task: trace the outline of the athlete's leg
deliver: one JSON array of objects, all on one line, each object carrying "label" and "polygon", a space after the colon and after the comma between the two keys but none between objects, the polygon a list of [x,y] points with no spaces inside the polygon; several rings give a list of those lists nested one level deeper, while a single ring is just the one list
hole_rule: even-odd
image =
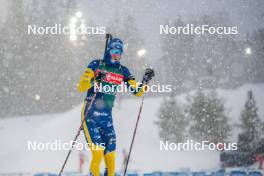
[{"label": "athlete's leg", "polygon": [[113,152],[106,153],[104,156],[105,160],[106,160],[107,170],[107,175],[110,176],[114,176],[115,174],[115,151],[111,151]]},{"label": "athlete's leg", "polygon": [[104,158],[107,169],[105,173],[105,175],[112,176],[114,176],[115,172],[115,158],[116,142],[116,138],[115,131],[113,127],[113,124],[111,114],[109,117],[105,118],[106,120],[104,124],[101,126],[103,127],[101,135],[102,137],[102,139],[105,143]]},{"label": "athlete's leg", "polygon": [[82,120],[85,118],[86,118],[85,123],[83,123],[83,128],[86,139],[91,149],[92,156],[92,160],[90,166],[90,171],[93,176],[99,176],[100,174],[100,165],[104,155],[104,148],[101,146],[99,145],[102,143],[102,139],[99,131],[99,127],[98,127],[96,122],[93,117],[93,113],[94,109],[92,107],[91,109],[87,116],[87,117],[83,117],[86,115],[86,111],[89,105],[86,106],[86,102],[85,101],[82,111]]}]

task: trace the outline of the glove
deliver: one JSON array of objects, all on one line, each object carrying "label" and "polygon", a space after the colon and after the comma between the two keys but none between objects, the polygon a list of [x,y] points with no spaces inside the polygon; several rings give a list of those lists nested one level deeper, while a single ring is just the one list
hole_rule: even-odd
[{"label": "glove", "polygon": [[103,71],[99,71],[96,75],[95,80],[98,82],[100,82],[106,78],[107,73],[104,69]]},{"label": "glove", "polygon": [[145,73],[143,77],[143,81],[141,82],[146,83],[147,83],[155,76],[154,71],[152,68],[147,68],[145,71]]}]

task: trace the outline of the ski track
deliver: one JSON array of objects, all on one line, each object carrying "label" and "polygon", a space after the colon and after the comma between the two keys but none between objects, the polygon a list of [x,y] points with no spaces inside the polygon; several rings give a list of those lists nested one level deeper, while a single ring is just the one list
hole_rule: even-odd
[{"label": "ski track", "polygon": [[[81,105],[65,113],[23,117],[18,117],[0,120],[0,137],[1,141],[0,160],[0,173],[21,172],[51,172],[58,173],[68,151],[27,151],[27,140],[35,140],[39,142],[53,142],[57,140],[64,142],[71,141],[74,137],[80,124]],[[158,110],[163,98],[146,98],[144,104],[131,158],[131,162],[129,165],[129,171],[149,172],[152,171],[173,171],[179,169],[204,170],[212,170],[219,169],[219,152],[215,151],[160,151],[159,145],[158,129],[154,123],[157,119]],[[139,108],[141,102],[141,98],[136,98],[123,100],[120,107],[114,107],[113,115],[117,138],[117,171],[121,170],[122,158],[122,148],[128,151]],[[256,85],[245,85],[237,89],[231,90],[225,90],[221,89],[217,90],[219,96],[225,100],[225,105],[232,123],[237,123],[249,89],[253,90],[259,110],[258,111],[259,116],[263,121],[264,113],[264,95],[263,93],[264,87],[263,83]],[[79,153],[77,150],[73,150],[64,171],[78,171],[78,157]],[[85,172],[88,172],[89,167],[90,155],[89,150],[86,153],[87,158]],[[82,132],[78,139],[79,142],[86,143]],[[184,102],[185,94],[177,96],[177,100]],[[239,133],[235,129],[234,134]]]}]

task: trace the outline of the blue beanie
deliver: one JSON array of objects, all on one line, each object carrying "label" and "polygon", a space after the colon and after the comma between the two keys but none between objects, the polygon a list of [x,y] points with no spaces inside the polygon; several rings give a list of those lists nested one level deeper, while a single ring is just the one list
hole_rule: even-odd
[{"label": "blue beanie", "polygon": [[113,66],[118,66],[121,64],[117,63],[111,63],[111,59],[110,50],[113,49],[117,49],[121,50],[121,53],[123,53],[123,43],[120,39],[116,38],[112,38],[108,44],[106,53],[105,54],[104,59],[107,64]]},{"label": "blue beanie", "polygon": [[115,48],[116,49],[120,49],[122,53],[123,51],[123,43],[120,39],[116,38],[112,38],[114,39],[111,39],[108,45],[108,48],[109,50]]}]

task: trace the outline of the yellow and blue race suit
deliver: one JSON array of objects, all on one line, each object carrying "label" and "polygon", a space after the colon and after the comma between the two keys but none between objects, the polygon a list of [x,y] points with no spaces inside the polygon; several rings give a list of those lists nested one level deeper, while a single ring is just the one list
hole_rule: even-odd
[{"label": "yellow and blue race suit", "polygon": [[96,83],[95,76],[97,72],[103,70],[107,72],[106,77],[101,82],[102,86],[120,85],[121,83],[125,83],[132,91],[134,95],[138,96],[142,96],[146,90],[146,86],[141,84],[137,84],[137,83],[132,75],[129,71],[128,68],[122,65],[115,66],[109,65],[102,60],[94,60],[87,66],[86,70],[82,76],[78,85],[78,91],[83,92],[87,91],[87,96],[86,96],[82,110],[82,120],[86,119],[84,124],[83,122],[83,128],[86,139],[88,143],[91,148],[92,156],[92,160],[90,166],[90,171],[93,176],[100,176],[100,164],[103,158],[106,165],[106,170],[105,174],[110,176],[114,176],[115,170],[115,161],[116,139],[112,116],[112,108],[114,104],[115,96],[115,92],[108,93],[102,92],[97,92],[93,102],[90,109],[88,113],[87,112],[89,106],[91,102],[92,98],[94,94],[94,87]]}]

